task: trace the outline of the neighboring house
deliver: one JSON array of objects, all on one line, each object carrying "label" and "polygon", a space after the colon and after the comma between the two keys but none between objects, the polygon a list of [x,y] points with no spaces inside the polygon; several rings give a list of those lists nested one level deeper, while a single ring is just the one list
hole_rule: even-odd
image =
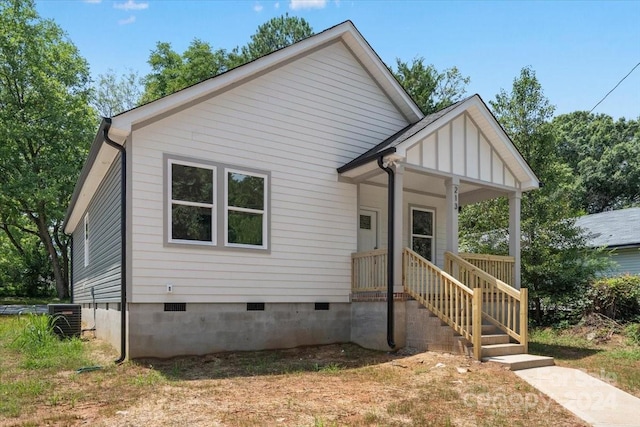
[{"label": "neighboring house", "polygon": [[576,226],[582,228],[591,236],[588,245],[594,248],[606,248],[604,255],[609,257],[613,263],[612,269],[606,272],[606,276],[615,276],[625,274],[640,275],[640,208],[629,208],[582,216],[576,220]]},{"label": "neighboring house", "polygon": [[[402,271],[419,272],[418,262],[402,265],[405,246],[444,269],[446,250],[457,254],[458,206],[500,196],[509,196],[511,235],[519,236],[521,193],[538,187],[538,180],[479,96],[472,96],[426,118],[351,22],[345,22],[293,45],[158,100],[102,121],[67,211],[65,231],[73,237],[72,270],[73,301],[82,305],[83,322],[122,351],[122,357],[169,356],[232,350],[255,350],[352,341],[371,348],[406,345],[410,322]],[[510,241],[513,284],[519,289],[519,240]],[[367,272],[375,271],[387,281],[358,288]],[[371,255],[372,264],[358,263],[356,251]],[[453,283],[438,271],[433,270],[444,283]]]}]

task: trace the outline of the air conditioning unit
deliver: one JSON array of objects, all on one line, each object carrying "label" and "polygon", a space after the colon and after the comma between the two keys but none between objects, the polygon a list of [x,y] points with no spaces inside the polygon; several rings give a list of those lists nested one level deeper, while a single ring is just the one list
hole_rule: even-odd
[{"label": "air conditioning unit", "polygon": [[81,335],[81,304],[49,304],[48,308],[54,332],[63,338],[80,337]]}]

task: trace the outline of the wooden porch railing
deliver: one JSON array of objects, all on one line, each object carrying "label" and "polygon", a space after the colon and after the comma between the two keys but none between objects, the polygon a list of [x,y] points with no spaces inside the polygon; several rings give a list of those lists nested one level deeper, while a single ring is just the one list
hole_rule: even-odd
[{"label": "wooden porch railing", "polygon": [[511,256],[502,256],[485,254],[459,253],[458,256],[473,265],[501,281],[513,286],[515,282],[514,271],[515,259]]},{"label": "wooden porch railing", "polygon": [[445,271],[473,290],[479,292],[483,317],[489,321],[524,346],[524,351],[528,352],[528,293],[526,288],[517,290],[501,280],[489,274],[470,262],[450,252],[445,252]]},{"label": "wooden porch railing", "polygon": [[352,253],[352,292],[375,291],[385,291],[387,288],[387,248],[358,253]]},{"label": "wooden porch railing", "polygon": [[481,357],[482,303],[482,293],[471,289],[449,274],[443,271],[433,264],[410,249],[405,248],[403,254],[403,279],[405,290],[409,295],[426,307],[473,344],[474,356],[478,361]]}]

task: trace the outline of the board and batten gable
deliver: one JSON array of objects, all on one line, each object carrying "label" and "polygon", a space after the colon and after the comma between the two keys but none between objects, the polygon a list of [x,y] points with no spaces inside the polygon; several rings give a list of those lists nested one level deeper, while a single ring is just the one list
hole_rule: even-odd
[{"label": "board and batten gable", "polygon": [[463,113],[423,138],[407,150],[407,163],[420,166],[426,169],[467,178],[480,182],[488,183],[500,186],[519,189],[520,185],[513,172],[502,158],[500,153],[490,144],[489,139],[468,113]]},{"label": "board and batten gable", "polygon": [[[349,255],[357,250],[357,185],[339,181],[336,169],[406,126],[408,122],[342,42],[335,42],[241,84],[158,120],[133,127],[130,151],[132,160],[131,261],[132,292],[128,300],[133,303],[162,302],[349,302],[351,268]],[[201,247],[171,244],[166,241],[166,159],[173,157],[268,173],[269,179],[268,191],[269,239],[267,251],[224,248],[223,236],[218,236],[217,247]],[[172,284],[172,293],[167,293],[167,284]]]},{"label": "board and batten gable", "polygon": [[72,256],[73,264],[73,303],[99,303],[120,302],[121,272],[121,237],[120,230],[121,218],[120,214],[121,192],[120,174],[121,170],[120,154],[119,153],[91,200],[85,213],[86,223],[88,234],[88,245],[85,247],[85,220],[80,221],[73,232],[73,252]]}]

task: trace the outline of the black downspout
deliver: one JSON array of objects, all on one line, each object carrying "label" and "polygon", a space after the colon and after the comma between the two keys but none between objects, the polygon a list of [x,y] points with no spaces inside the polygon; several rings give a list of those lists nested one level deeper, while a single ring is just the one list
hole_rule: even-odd
[{"label": "black downspout", "polygon": [[395,196],[395,174],[392,168],[388,167],[383,164],[383,156],[380,156],[377,162],[379,167],[388,174],[388,226],[387,285],[387,343],[391,349],[395,349],[394,334],[394,300],[393,296],[394,278],[394,224],[395,220],[394,216]]},{"label": "black downspout", "polygon": [[118,150],[121,155],[121,302],[120,306],[121,312],[121,356],[114,362],[118,364],[122,363],[126,358],[126,305],[127,301],[126,296],[126,208],[126,151],[123,145],[117,143],[109,138],[108,134],[111,124],[111,119],[105,118],[106,125],[103,131],[104,141],[110,146]]}]

